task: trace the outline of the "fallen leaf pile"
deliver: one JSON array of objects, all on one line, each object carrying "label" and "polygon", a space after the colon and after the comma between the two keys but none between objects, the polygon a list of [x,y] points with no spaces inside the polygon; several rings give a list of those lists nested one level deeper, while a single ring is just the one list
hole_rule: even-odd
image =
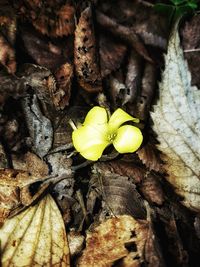
[{"label": "fallen leaf pile", "polygon": [[[200,257],[200,186],[199,177],[200,133],[199,48],[200,39],[199,26],[200,15],[191,13],[173,28],[169,24],[169,13],[161,14],[154,8],[157,1],[129,0],[92,1],[64,0],[35,1],[27,0],[0,0],[0,266],[5,267],[39,266],[124,267],[164,267],[168,266],[187,267],[199,267]],[[133,129],[139,133],[132,139]]]}]

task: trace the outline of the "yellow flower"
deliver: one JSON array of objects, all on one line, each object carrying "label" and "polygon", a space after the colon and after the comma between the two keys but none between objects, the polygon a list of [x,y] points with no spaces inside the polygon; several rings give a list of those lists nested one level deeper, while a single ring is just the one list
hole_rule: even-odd
[{"label": "yellow flower", "polygon": [[72,134],[72,138],[73,144],[76,150],[85,158],[89,160],[96,161],[101,157],[103,152],[106,147],[112,144],[119,153],[131,153],[137,150],[140,146],[143,140],[142,134],[139,128],[129,125],[121,125],[128,121],[133,121],[137,123],[139,122],[139,119],[134,118],[124,111],[119,108],[115,111],[109,119],[107,113],[105,109],[101,107],[95,106],[88,113],[82,126],[74,130]]}]

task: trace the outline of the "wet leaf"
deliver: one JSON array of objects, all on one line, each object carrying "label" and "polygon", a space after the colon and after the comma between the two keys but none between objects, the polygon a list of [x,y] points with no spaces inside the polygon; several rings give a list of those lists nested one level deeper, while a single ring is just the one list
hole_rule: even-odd
[{"label": "wet leaf", "polygon": [[85,266],[91,267],[90,266],[102,267],[105,266],[111,267],[117,261],[118,263],[129,255],[129,250],[131,255],[131,266],[135,267],[140,265],[143,261],[143,253],[145,245],[147,233],[148,233],[148,222],[144,221],[138,221],[134,220],[131,216],[123,215],[125,216],[120,216],[109,219],[102,223],[91,232],[88,232],[86,242],[86,248],[78,262],[78,266],[82,267]]},{"label": "wet leaf", "polygon": [[11,266],[70,266],[69,257],[69,251],[65,228],[60,212],[56,204],[50,195],[48,195],[36,205],[27,209],[27,210],[12,218],[7,220],[4,225],[0,230],[1,247],[2,267]]},{"label": "wet leaf", "polygon": [[75,69],[79,83],[86,91],[93,92],[98,92],[102,90],[102,85],[101,80],[100,69],[99,69],[96,43],[92,15],[92,11],[91,7],[87,7],[81,14],[75,33],[74,56]]},{"label": "wet leaf", "polygon": [[168,52],[165,58],[165,69],[162,76],[162,81],[160,84],[160,98],[151,115],[154,123],[154,129],[158,135],[158,139],[160,143],[159,148],[163,153],[163,158],[166,163],[165,168],[168,174],[167,178],[179,194],[184,198],[183,202],[186,206],[196,210],[200,210],[200,182],[199,178],[200,168],[200,162],[199,158],[200,152],[200,145],[199,141],[200,135],[200,91],[195,87],[191,85],[191,75],[188,69],[187,63],[184,59],[182,48],[180,46],[180,41],[177,28],[175,28],[172,33],[169,43]]}]

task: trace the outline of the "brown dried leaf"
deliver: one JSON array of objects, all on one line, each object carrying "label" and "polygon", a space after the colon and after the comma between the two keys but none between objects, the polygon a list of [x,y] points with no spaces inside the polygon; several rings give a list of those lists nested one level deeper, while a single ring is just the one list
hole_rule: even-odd
[{"label": "brown dried leaf", "polygon": [[17,157],[13,155],[12,159],[12,163],[15,170],[16,169],[29,172],[31,175],[39,177],[45,177],[48,175],[49,171],[48,164],[47,166],[46,162],[41,159],[35,154],[31,152],[27,152],[24,156],[23,154],[22,157],[17,156]]},{"label": "brown dried leaf", "polygon": [[51,96],[53,100],[54,106],[58,109],[63,109],[70,104],[69,103],[69,102],[71,94],[71,86],[73,75],[73,65],[69,63],[65,63],[57,69],[55,73],[54,73],[57,84],[56,90],[51,92]]},{"label": "brown dried leaf", "polygon": [[[30,9],[26,9],[27,3],[25,3],[24,13],[28,20],[30,20],[34,27],[43,34],[47,35],[51,37],[57,37],[68,36],[68,35],[73,33],[74,29],[74,20],[75,10],[72,4],[67,3],[63,5],[61,4],[53,5],[50,3],[46,3],[46,5],[33,4],[33,5]],[[26,1],[30,2],[30,6],[32,1]]]},{"label": "brown dried leaf", "polygon": [[147,174],[140,185],[140,189],[145,198],[146,199],[150,202],[158,205],[162,205],[165,199],[164,193],[159,180],[159,177],[154,174],[150,173],[148,174]]},{"label": "brown dried leaf", "polygon": [[177,228],[176,222],[174,218],[170,218],[165,225],[166,233],[167,231],[167,236],[169,244],[168,248],[173,260],[175,265],[178,266],[189,266],[187,265],[188,261],[188,254],[186,250],[185,251],[184,246],[183,244]]},{"label": "brown dried leaf", "polygon": [[99,48],[100,60],[101,74],[102,78],[103,78],[108,75],[113,71],[114,71],[119,68],[123,60],[127,49],[126,46],[120,43],[119,43],[117,39],[116,40],[110,37],[110,36],[103,33],[100,33],[99,40]]},{"label": "brown dried leaf", "polygon": [[190,21],[186,22],[184,26],[181,31],[182,41],[183,48],[185,53],[184,54],[185,58],[187,59],[188,65],[192,75],[192,85],[197,85],[199,89],[200,87],[200,78],[199,74],[200,70],[200,31],[199,25],[200,21],[200,16],[199,14],[195,14]]},{"label": "brown dried leaf", "polygon": [[150,108],[154,93],[156,84],[156,67],[153,65],[147,62],[144,69],[144,72],[142,80],[142,86],[140,94],[138,97],[137,102],[137,117],[143,120],[144,120],[148,117]]},{"label": "brown dried leaf", "polygon": [[11,73],[15,73],[16,69],[15,51],[14,50],[11,46],[6,40],[3,36],[3,35],[0,34],[0,63],[7,67],[9,72]]},{"label": "brown dried leaf", "polygon": [[145,210],[144,203],[141,197],[136,188],[135,184],[129,178],[125,176],[121,176],[116,174],[115,170],[110,173],[101,172],[102,168],[101,164],[96,164],[95,167],[94,173],[90,182],[90,187],[88,199],[88,210],[92,210],[95,203],[95,199],[93,199],[94,191],[96,192],[96,196],[103,199],[103,206],[107,213],[116,215],[122,215],[126,214],[131,215],[135,218],[145,218],[146,215]]},{"label": "brown dried leaf", "polygon": [[91,92],[98,92],[102,90],[102,85],[100,72],[98,62],[96,44],[93,21],[92,18],[92,11],[91,7],[87,7],[82,13],[75,31],[74,52],[74,58],[75,68],[77,76],[79,83],[86,91]]},{"label": "brown dried leaf", "polygon": [[27,209],[27,210],[12,218],[7,220],[4,225],[0,230],[2,265],[3,267],[12,266],[70,266],[69,249],[64,224],[59,210],[55,202],[50,195],[48,195],[36,205]]},{"label": "brown dried leaf", "polygon": [[149,55],[144,45],[137,34],[135,33],[134,29],[122,25],[117,23],[116,21],[102,13],[98,11],[96,13],[96,18],[98,23],[104,28],[112,33],[113,35],[118,37],[126,42],[134,48],[138,53],[139,54],[147,60],[147,61],[152,62],[152,60]]},{"label": "brown dried leaf", "polygon": [[152,144],[148,142],[147,144],[146,144],[136,152],[141,161],[143,162],[150,171],[153,170],[157,172],[159,171],[162,172],[163,170],[163,165],[161,160],[160,157],[159,153],[156,147]]},{"label": "brown dried leaf", "polygon": [[132,259],[132,267],[139,266],[143,261],[143,253],[145,245],[147,233],[148,233],[148,223],[145,221],[138,221],[134,220],[131,216],[124,215],[109,219],[101,224],[92,231],[94,232],[88,232],[87,237],[86,249],[84,250],[82,255],[78,262],[78,266],[83,267],[85,266],[90,267],[90,266],[103,267],[105,266],[110,267],[117,261],[129,255],[129,252],[127,248],[133,246]]},{"label": "brown dried leaf", "polygon": [[69,37],[66,41],[66,39],[53,40],[46,36],[42,35],[35,30],[35,29],[31,27],[31,25],[25,26],[23,25],[20,29],[21,37],[23,41],[23,44],[25,52],[33,59],[35,63],[41,66],[48,68],[52,70],[56,70],[60,65],[65,63],[69,58],[71,55],[70,49],[72,51],[71,43]]},{"label": "brown dried leaf", "polygon": [[29,192],[29,196],[26,187],[35,182],[39,179],[31,175],[27,172],[10,169],[1,170],[0,171],[0,224],[4,222],[5,219],[11,212],[13,210],[20,206],[22,204],[22,197],[24,197],[24,194],[27,195],[26,199],[30,198],[29,199],[33,198],[33,196],[31,196],[31,192]]},{"label": "brown dried leaf", "polygon": [[114,173],[118,174],[122,176],[126,176],[132,179],[136,184],[141,182],[145,174],[145,170],[131,162],[127,162],[122,160],[114,160],[116,161],[112,161],[104,163],[100,163],[96,164],[97,167],[99,172],[102,174],[109,174]]},{"label": "brown dried leaf", "polygon": [[127,95],[124,102],[127,103],[133,103],[138,93],[141,82],[142,63],[141,57],[133,50],[132,50],[130,55],[128,64],[127,69],[125,84],[128,90],[129,90],[129,94],[127,94]]},{"label": "brown dried leaf", "polygon": [[124,105],[125,104],[125,100],[128,94],[128,90],[125,85],[125,84],[120,81],[112,76],[111,76],[109,81],[110,83],[110,90],[109,90],[111,98],[113,105],[114,108],[120,107]]}]

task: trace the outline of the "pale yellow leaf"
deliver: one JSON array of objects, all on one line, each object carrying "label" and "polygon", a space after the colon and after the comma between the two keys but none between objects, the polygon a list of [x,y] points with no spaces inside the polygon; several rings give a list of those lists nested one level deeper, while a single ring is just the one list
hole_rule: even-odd
[{"label": "pale yellow leaf", "polygon": [[162,80],[159,87],[159,100],[151,115],[153,120],[154,125],[153,127],[158,136],[159,143],[159,149],[163,152],[166,169],[168,174],[167,178],[174,187],[178,193],[184,197],[183,203],[188,207],[196,210],[200,210],[200,180],[199,176],[200,172],[200,90],[196,87],[191,85],[191,75],[189,71],[187,63],[184,58],[183,51],[180,45],[180,40],[177,27],[175,27],[170,38],[169,42],[167,55],[165,57],[165,69],[162,75]]},{"label": "pale yellow leaf", "polygon": [[3,226],[0,230],[1,249],[2,261],[2,267],[6,267],[10,266],[14,267],[43,266],[70,266],[69,259],[69,251],[65,228],[61,214],[55,202],[51,196],[47,194],[37,205],[30,207],[26,210],[13,218],[6,220]]}]

